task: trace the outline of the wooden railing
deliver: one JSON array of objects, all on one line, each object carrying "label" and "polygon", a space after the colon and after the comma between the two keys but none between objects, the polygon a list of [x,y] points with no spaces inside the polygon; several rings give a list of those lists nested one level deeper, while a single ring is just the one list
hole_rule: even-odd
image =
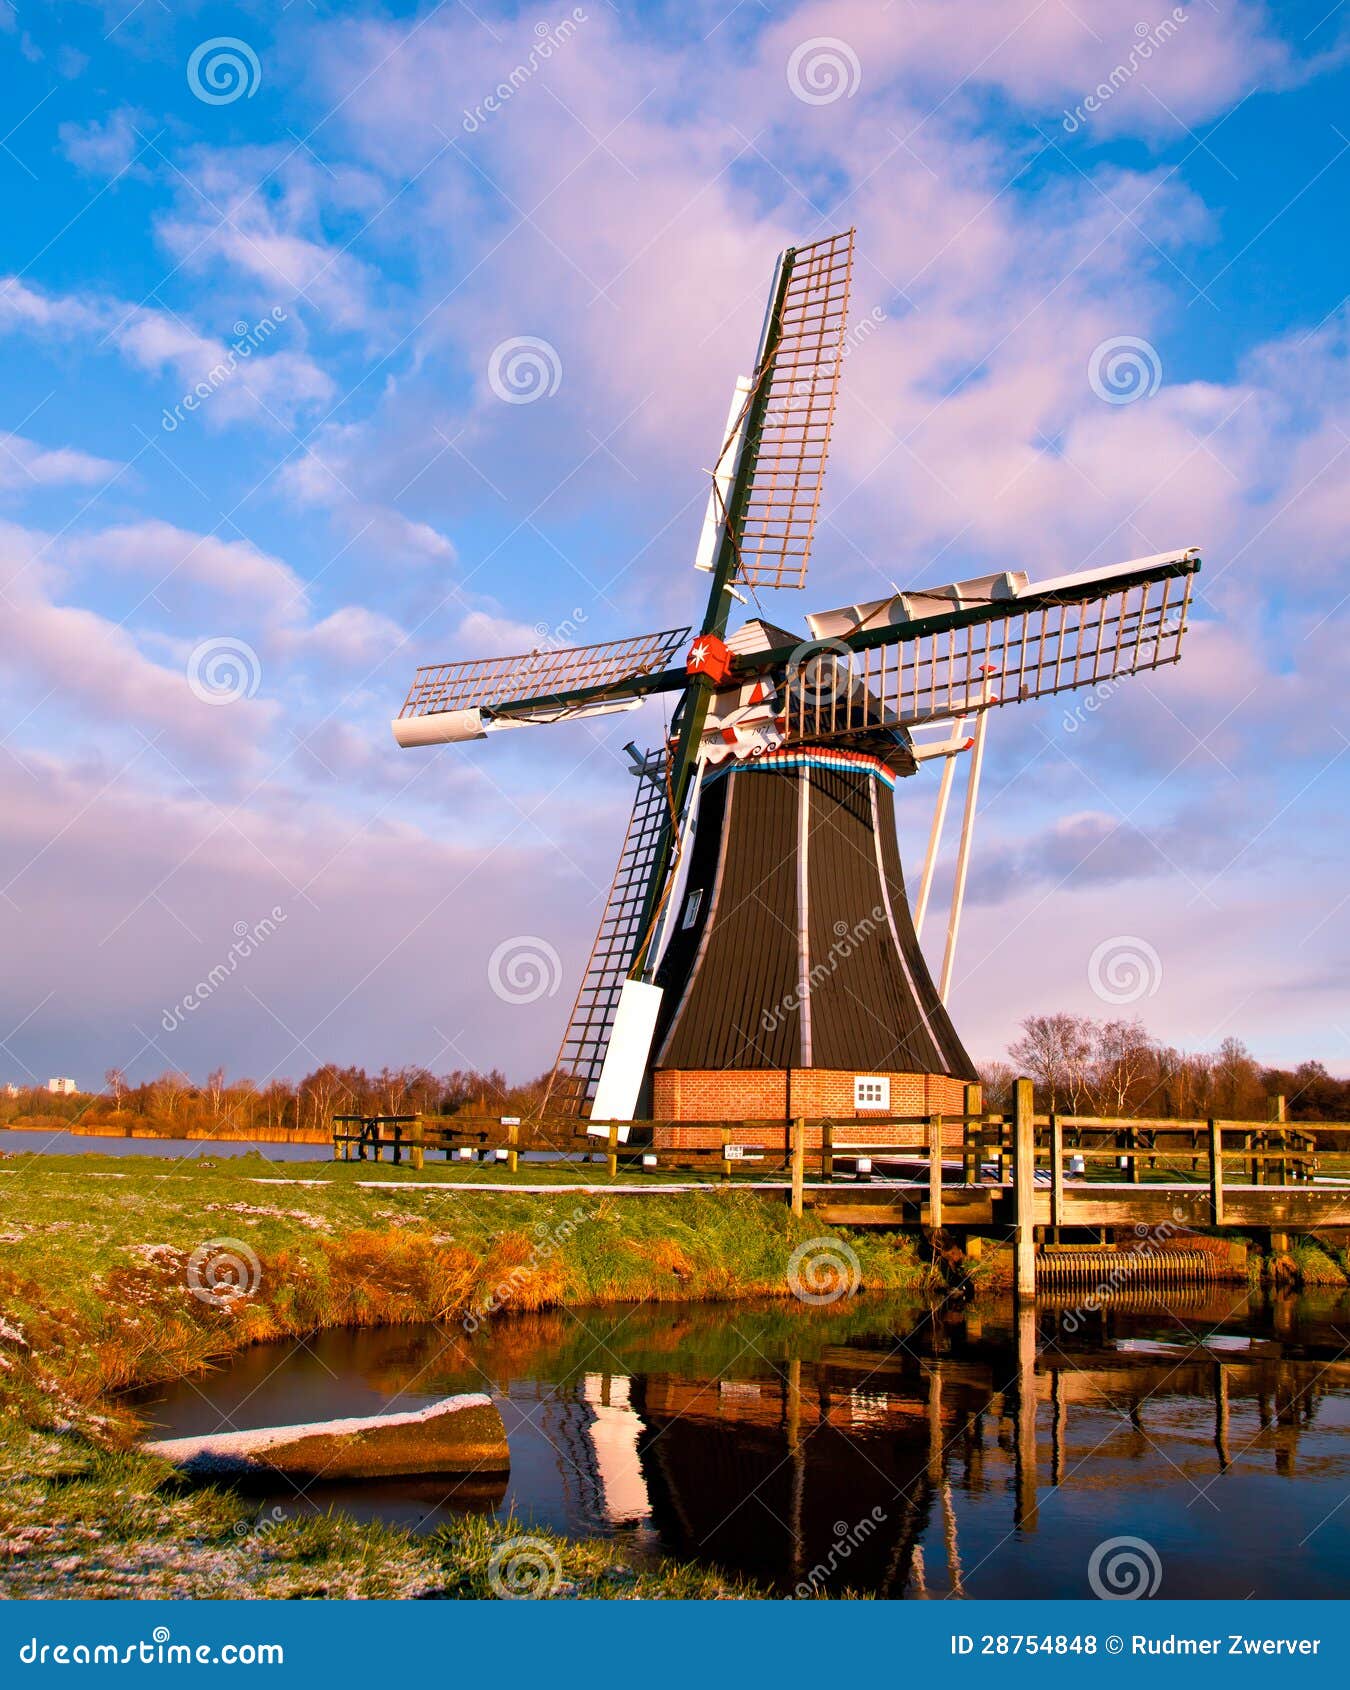
[{"label": "wooden railing", "polygon": [[420,1170],[429,1151],[467,1162],[488,1158],[517,1174],[522,1154],[541,1152],[553,1159],[592,1161],[603,1156],[609,1178],[624,1169],[643,1174],[690,1172],[724,1180],[791,1175],[795,1208],[808,1173],[828,1185],[842,1175],[854,1180],[880,1172],[929,1188],[929,1224],[942,1225],[945,1193],[957,1158],[964,1187],[1049,1184],[1050,1225],[1066,1224],[1066,1186],[1169,1183],[1207,1187],[1212,1225],[1224,1225],[1226,1190],[1244,1186],[1306,1187],[1328,1159],[1350,1174],[1350,1123],[1290,1124],[1282,1097],[1270,1099],[1267,1122],[1103,1117],[1033,1111],[1030,1081],[1018,1081],[1011,1111],[826,1120],[694,1123],[712,1141],[699,1145],[664,1145],[662,1129],[691,1123],[595,1123],[569,1117],[527,1121],[487,1116],[345,1115],[334,1117],[333,1151],[340,1160],[390,1157]]}]

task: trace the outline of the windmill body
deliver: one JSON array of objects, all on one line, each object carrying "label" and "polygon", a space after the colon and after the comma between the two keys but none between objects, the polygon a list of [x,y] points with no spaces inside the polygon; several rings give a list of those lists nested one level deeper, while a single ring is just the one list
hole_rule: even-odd
[{"label": "windmill body", "polygon": [[[964,1087],[977,1077],[942,1002],[952,971],[985,726],[994,709],[1177,662],[1199,555],[1190,548],[1032,583],[1023,572],[1000,572],[811,614],[801,635],[753,614],[728,638],[731,605],[753,591],[804,586],[843,360],[853,232],[788,251],[778,261],[753,375],[737,381],[694,563],[711,577],[700,629],[676,629],[580,648],[421,668],[393,730],[403,747],[485,738],[498,731],[633,710],[652,694],[678,694],[668,742],[643,755],[630,745],[637,790],[628,832],[555,1070],[548,1106],[608,1121],[654,1116],[669,1143],[699,1142],[699,1121],[760,1123],[765,1144],[785,1119],[963,1112]],[[919,946],[895,833],[894,783],[969,752],[970,780],[940,992]],[[951,776],[945,772],[917,912],[925,909]]]}]

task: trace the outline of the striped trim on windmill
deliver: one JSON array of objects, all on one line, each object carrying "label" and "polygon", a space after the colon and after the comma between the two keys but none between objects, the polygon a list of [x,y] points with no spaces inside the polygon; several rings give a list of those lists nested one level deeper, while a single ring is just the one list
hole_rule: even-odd
[{"label": "striped trim on windmill", "polygon": [[[584,647],[420,668],[393,731],[400,746],[463,742],[506,730],[632,710],[654,694],[676,696],[668,740],[645,754],[629,746],[638,789],[628,833],[555,1069],[548,1105],[605,1119],[763,1119],[894,1110],[902,1099],[956,1113],[975,1071],[947,1014],[987,722],[994,709],[1155,669],[1179,660],[1199,554],[1190,548],[1033,583],[1020,571],[999,572],[809,615],[805,637],[754,615],[729,636],[731,609],[751,591],[805,587],[838,393],[854,252],[853,230],[782,253],[776,267],[752,375],[737,381],[694,562],[711,580],[696,637],[685,627]],[[919,946],[957,760],[965,755],[969,773],[942,969],[935,985]],[[928,849],[912,912],[896,843],[892,788],[931,760],[942,764]]]}]

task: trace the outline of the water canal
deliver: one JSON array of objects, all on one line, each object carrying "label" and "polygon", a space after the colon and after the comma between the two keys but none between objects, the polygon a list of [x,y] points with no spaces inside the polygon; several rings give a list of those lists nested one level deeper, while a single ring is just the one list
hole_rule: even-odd
[{"label": "water canal", "polygon": [[743,1573],[783,1593],[854,1589],[897,1598],[1091,1596],[1093,1553],[1113,1538],[1141,1539],[1145,1548],[1097,1554],[1096,1576],[1143,1577],[1161,1597],[1342,1597],[1350,1565],[1350,1297],[1345,1292],[1278,1296],[1232,1288],[1153,1296],[1094,1315],[1042,1301],[1035,1313],[984,1297],[961,1309],[870,1297],[821,1309],[781,1303],[617,1306],[504,1317],[477,1333],[432,1326],[346,1331],[246,1351],[214,1372],[136,1395],[137,1408],[162,1435],[186,1435],[417,1407],[451,1392],[490,1390],[505,1417],[513,1460],[509,1479],[482,1484],[433,1480],[310,1488],[259,1499],[259,1519],[331,1507],[428,1531],[458,1510],[491,1509],[574,1535],[613,1538],[635,1562],[666,1554]]}]

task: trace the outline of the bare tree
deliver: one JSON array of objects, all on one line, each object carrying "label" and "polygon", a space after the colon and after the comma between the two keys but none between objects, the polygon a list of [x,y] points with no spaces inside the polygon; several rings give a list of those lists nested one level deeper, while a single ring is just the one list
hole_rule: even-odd
[{"label": "bare tree", "polygon": [[1154,1047],[1139,1019],[1112,1021],[1096,1025],[1093,1058],[1093,1080],[1099,1106],[1104,1112],[1124,1115],[1153,1061]]},{"label": "bare tree", "polygon": [[213,1123],[218,1122],[221,1109],[222,1096],[225,1088],[225,1069],[219,1066],[208,1074],[206,1082],[206,1089],[210,1099],[212,1119]]},{"label": "bare tree", "polygon": [[1218,1113],[1234,1119],[1257,1118],[1262,1114],[1264,1095],[1260,1069],[1243,1042],[1235,1037],[1229,1037],[1222,1042],[1212,1064],[1213,1092],[1213,1106]]},{"label": "bare tree", "polygon": [[1017,1068],[1037,1082],[1047,1109],[1056,1110],[1066,1103],[1070,1113],[1078,1113],[1089,1089],[1096,1025],[1090,1018],[1064,1013],[1026,1017],[1021,1023],[1024,1036],[1009,1047],[1009,1054]]},{"label": "bare tree", "polygon": [[1018,1075],[1013,1066],[1004,1062],[994,1061],[978,1065],[985,1108],[995,1112],[1004,1112],[1010,1105],[1013,1085]]}]

